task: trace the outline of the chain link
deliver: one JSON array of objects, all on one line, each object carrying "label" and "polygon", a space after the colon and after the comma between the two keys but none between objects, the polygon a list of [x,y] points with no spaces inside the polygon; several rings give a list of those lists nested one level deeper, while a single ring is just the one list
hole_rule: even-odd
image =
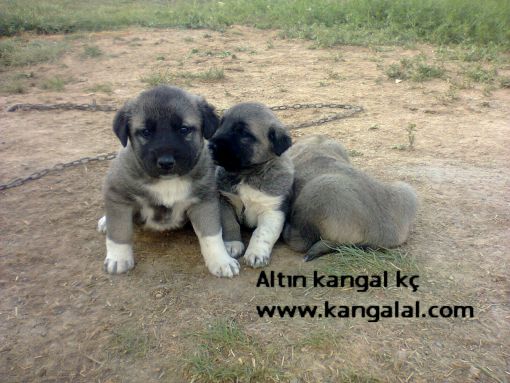
[{"label": "chain link", "polygon": [[[353,105],[332,103],[311,103],[307,104],[298,103],[289,105],[282,105],[270,107],[271,110],[276,111],[311,109],[341,109],[345,111],[336,113],[329,116],[292,125],[285,126],[290,130],[304,128],[306,127],[317,126],[337,120],[349,117],[355,114],[364,111],[362,107]],[[106,153],[91,157],[85,157],[65,163],[57,163],[53,167],[37,171],[27,176],[14,179],[5,184],[0,184],[0,191],[9,189],[20,186],[30,181],[39,179],[50,173],[61,171],[65,169],[89,163],[111,160],[117,156],[116,152]],[[10,107],[7,112],[36,110],[43,111],[60,109],[65,110],[111,111],[118,110],[114,106],[104,105],[98,105],[94,102],[93,104],[75,104],[71,103],[55,104],[17,104]]]}]

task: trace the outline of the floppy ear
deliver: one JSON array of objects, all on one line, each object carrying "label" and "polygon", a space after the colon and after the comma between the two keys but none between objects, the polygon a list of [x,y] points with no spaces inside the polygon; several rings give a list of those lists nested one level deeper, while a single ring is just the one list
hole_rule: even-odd
[{"label": "floppy ear", "polygon": [[213,136],[219,125],[219,119],[214,107],[208,103],[203,99],[198,104],[202,119],[202,132],[205,139],[209,139]]},{"label": "floppy ear", "polygon": [[291,137],[288,133],[283,127],[277,126],[271,126],[268,132],[268,139],[270,143],[272,151],[278,156],[282,154],[292,145],[292,141]]},{"label": "floppy ear", "polygon": [[116,135],[119,139],[123,147],[126,147],[128,141],[129,133],[130,120],[130,116],[127,105],[124,105],[116,114],[114,118],[113,125],[113,130]]}]

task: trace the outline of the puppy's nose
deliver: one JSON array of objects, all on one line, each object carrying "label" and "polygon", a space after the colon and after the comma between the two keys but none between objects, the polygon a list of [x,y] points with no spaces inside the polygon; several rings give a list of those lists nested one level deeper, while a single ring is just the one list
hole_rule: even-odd
[{"label": "puppy's nose", "polygon": [[157,164],[158,168],[165,170],[168,170],[172,169],[175,163],[175,160],[173,156],[169,155],[164,155],[166,156],[159,157],[157,161]]}]

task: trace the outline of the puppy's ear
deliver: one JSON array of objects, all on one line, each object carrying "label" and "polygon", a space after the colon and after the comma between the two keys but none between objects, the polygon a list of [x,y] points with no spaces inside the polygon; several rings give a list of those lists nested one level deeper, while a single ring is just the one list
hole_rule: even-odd
[{"label": "puppy's ear", "polygon": [[208,139],[212,137],[216,131],[219,125],[219,119],[214,107],[208,103],[202,98],[199,102],[198,105],[201,114],[202,120],[202,132],[205,139]]},{"label": "puppy's ear", "polygon": [[282,154],[292,145],[292,141],[291,137],[287,131],[283,127],[279,126],[271,126],[268,132],[268,138],[272,150],[278,157]]},{"label": "puppy's ear", "polygon": [[128,140],[129,136],[130,120],[130,115],[128,106],[126,104],[117,112],[114,118],[113,125],[113,130],[116,135],[119,139],[123,147],[126,147]]}]

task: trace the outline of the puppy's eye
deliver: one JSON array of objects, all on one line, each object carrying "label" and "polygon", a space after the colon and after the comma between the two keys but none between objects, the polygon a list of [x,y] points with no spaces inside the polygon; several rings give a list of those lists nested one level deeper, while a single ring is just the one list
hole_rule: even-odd
[{"label": "puppy's eye", "polygon": [[183,126],[179,129],[179,133],[183,135],[187,135],[191,132],[193,128],[189,126]]},{"label": "puppy's eye", "polygon": [[152,134],[153,131],[151,129],[147,128],[144,129],[140,131],[140,135],[145,138],[149,138]]}]

